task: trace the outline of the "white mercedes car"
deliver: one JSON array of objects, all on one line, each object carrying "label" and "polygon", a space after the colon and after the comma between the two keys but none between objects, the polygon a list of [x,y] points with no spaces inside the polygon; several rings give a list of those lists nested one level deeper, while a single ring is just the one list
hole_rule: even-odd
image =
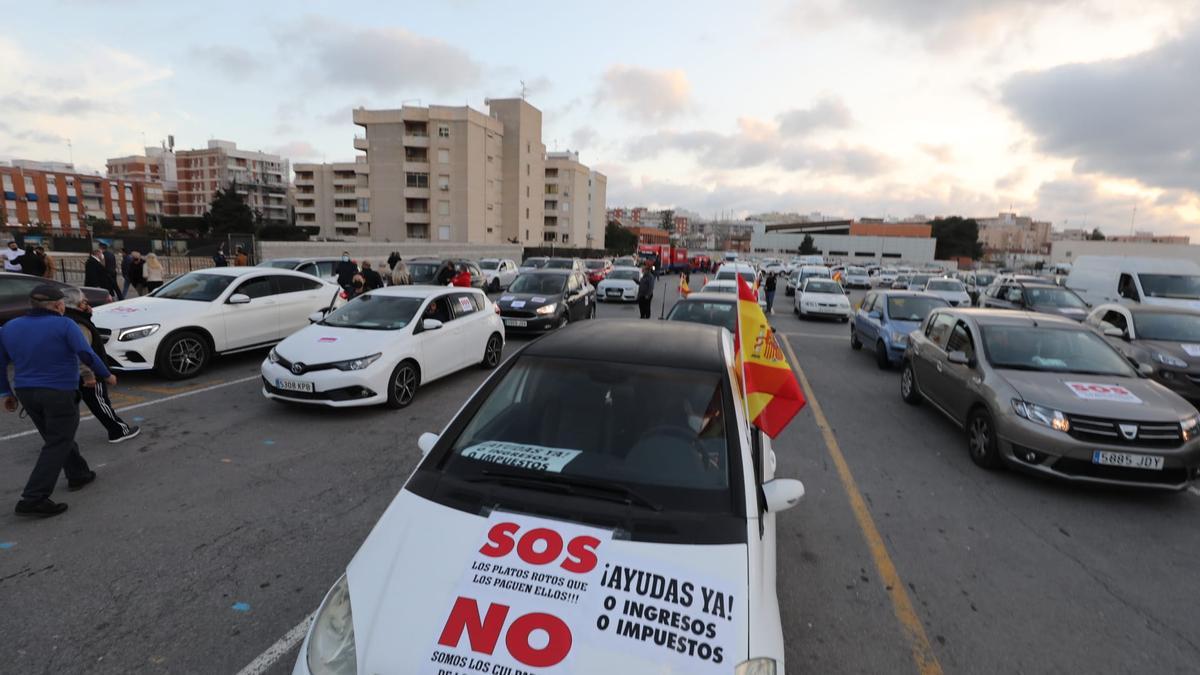
[{"label": "white mercedes car", "polygon": [[508,288],[518,275],[518,266],[512,259],[504,259],[487,258],[480,260],[479,266],[484,276],[484,288],[494,293]]},{"label": "white mercedes car", "polygon": [[92,318],[105,342],[106,350],[117,370],[138,371],[155,369],[168,379],[192,378],[209,365],[215,355],[270,346],[304,326],[313,312],[332,307],[339,303],[341,290],[336,285],[299,272],[265,267],[221,267],[189,272],[172,280],[149,295],[97,307]]},{"label": "white mercedes car", "polygon": [[596,297],[598,302],[611,301],[621,302],[626,301],[631,302],[636,301],[637,297],[638,286],[641,276],[640,270],[634,267],[616,267],[602,280],[598,283]]},{"label": "white mercedes car", "polygon": [[794,313],[801,318],[818,317],[837,318],[844,322],[848,321],[852,313],[851,307],[845,291],[839,283],[831,279],[813,277],[806,280],[802,288],[795,294]]},{"label": "white mercedes car", "polygon": [[426,433],[417,440],[423,459],[321,603],[298,655],[294,675],[354,675],[358,673],[561,673],[783,675],[784,644],[776,586],[776,519],[805,494],[800,481],[775,477],[775,457],[768,438],[749,425],[735,379],[732,337],[720,327],[698,324],[616,320],[572,325],[528,343],[474,393],[440,435]]},{"label": "white mercedes car", "polygon": [[504,327],[495,307],[481,290],[455,287],[393,286],[361,295],[327,316],[313,315],[313,324],[290,336],[272,350],[262,364],[263,395],[275,400],[340,407],[385,404],[396,409],[411,404],[419,386],[471,366],[496,367],[500,362],[505,336]]}]

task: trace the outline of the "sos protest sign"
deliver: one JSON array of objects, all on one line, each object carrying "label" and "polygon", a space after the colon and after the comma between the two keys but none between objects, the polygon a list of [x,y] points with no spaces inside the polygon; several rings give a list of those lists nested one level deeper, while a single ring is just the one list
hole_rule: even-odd
[{"label": "sos protest sign", "polygon": [[1099,400],[1140,404],[1142,403],[1141,399],[1123,386],[1116,384],[1081,382],[1063,382],[1078,398],[1090,400]]},{"label": "sos protest sign", "polygon": [[665,672],[729,673],[735,660],[737,640],[745,604],[734,588],[689,574],[680,566],[617,552],[610,531],[569,523],[495,511],[446,608],[430,618],[438,623],[437,638],[425,656],[421,672],[427,675],[515,675],[601,672],[604,667],[628,663],[632,653],[651,663],[674,666]]}]

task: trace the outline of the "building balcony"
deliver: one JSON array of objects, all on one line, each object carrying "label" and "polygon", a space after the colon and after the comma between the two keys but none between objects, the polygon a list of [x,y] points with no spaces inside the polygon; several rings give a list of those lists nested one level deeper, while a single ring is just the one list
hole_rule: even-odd
[{"label": "building balcony", "polygon": [[368,212],[357,212],[355,218],[355,222],[362,224],[362,223],[369,224],[371,221],[371,214]]},{"label": "building balcony", "polygon": [[355,198],[371,198],[371,192],[369,188],[360,186],[361,187],[357,187],[354,193]]},{"label": "building balcony", "polygon": [[405,135],[402,139],[404,146],[412,147],[429,148],[429,136],[423,136]]},{"label": "building balcony", "polygon": [[404,168],[406,172],[423,173],[429,173],[430,169],[430,164],[426,161],[405,161]]},{"label": "building balcony", "polygon": [[355,136],[353,140],[353,146],[356,150],[369,151],[369,141],[364,137]]},{"label": "building balcony", "polygon": [[335,214],[339,214],[352,215],[358,212],[356,206],[336,206],[332,209]]},{"label": "building balcony", "polygon": [[405,214],[405,222],[409,224],[428,224],[431,222],[429,212],[407,211]]},{"label": "building balcony", "polygon": [[404,190],[404,198],[430,199],[431,194],[431,190],[427,187],[406,187]]},{"label": "building balcony", "polygon": [[315,206],[297,206],[295,209],[297,215],[305,214],[310,215],[315,215],[317,210]]}]

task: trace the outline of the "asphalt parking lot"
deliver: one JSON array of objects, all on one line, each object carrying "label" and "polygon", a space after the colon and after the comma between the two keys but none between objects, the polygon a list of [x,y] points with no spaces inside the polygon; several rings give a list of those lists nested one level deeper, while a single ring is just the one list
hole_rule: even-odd
[{"label": "asphalt parking lot", "polygon": [[[799,506],[779,517],[779,590],[790,673],[1196,672],[1200,667],[1200,586],[1194,557],[1200,549],[1200,491],[1171,495],[1076,488],[1008,472],[987,473],[970,462],[961,433],[928,407],[913,408],[900,401],[896,371],[879,371],[868,353],[850,351],[845,323],[796,320],[781,289],[773,321],[812,400],[774,444],[781,475],[803,479],[808,493]],[[36,673],[237,673],[260,657],[314,610],[419,459],[416,437],[440,429],[487,373],[471,369],[424,387],[407,410],[326,410],[285,406],[262,398],[257,381],[261,351],[221,360],[198,380],[172,384],[148,374],[120,376],[118,407],[144,429],[141,438],[112,447],[94,420],[80,425],[80,447],[100,476],[96,484],[77,494],[55,493],[72,507],[62,518],[30,522],[10,514],[40,445],[29,424],[13,415],[0,416],[0,496],[0,574],[0,635],[4,636],[5,671]],[[268,653],[252,672],[289,673],[297,655],[295,647]],[[637,316],[636,306],[600,305],[599,320]],[[659,282],[660,298],[673,295],[670,282]],[[511,339],[507,354],[525,342]]]}]

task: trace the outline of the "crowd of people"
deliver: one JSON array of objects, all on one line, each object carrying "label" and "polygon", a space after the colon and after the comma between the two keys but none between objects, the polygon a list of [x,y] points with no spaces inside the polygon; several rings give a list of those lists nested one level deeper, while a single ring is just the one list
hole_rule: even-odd
[{"label": "crowd of people", "polygon": [[[389,286],[414,284],[408,266],[398,252],[393,251],[386,260],[380,263],[380,270],[376,270],[369,260],[358,262],[352,259],[348,251],[344,251],[334,270],[336,282],[346,293],[348,298],[353,298],[375,289]],[[463,287],[472,287],[473,281],[470,270],[465,264],[443,259],[433,281],[438,285],[451,285]]]}]

